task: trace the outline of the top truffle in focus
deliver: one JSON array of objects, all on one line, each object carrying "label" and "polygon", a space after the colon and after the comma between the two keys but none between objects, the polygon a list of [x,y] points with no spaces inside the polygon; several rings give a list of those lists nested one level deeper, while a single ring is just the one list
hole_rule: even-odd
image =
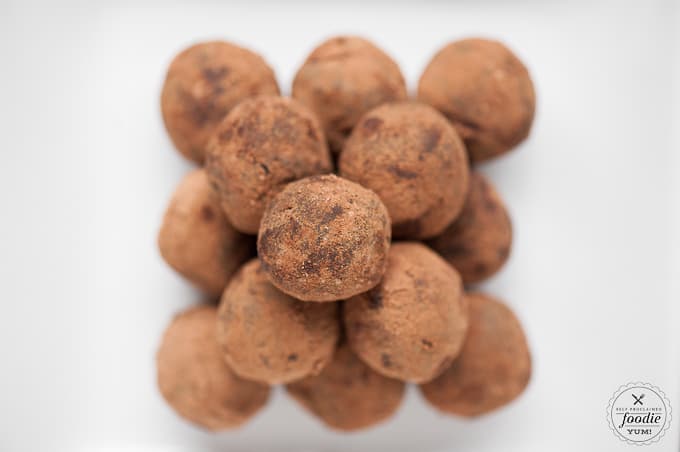
[{"label": "top truffle in focus", "polygon": [[376,194],[354,183],[333,175],[310,177],[290,184],[270,202],[263,216],[258,238],[258,254],[263,268],[274,285],[287,294],[304,301],[331,301],[344,299],[366,291],[378,284],[386,268],[391,236],[391,226],[387,210]]}]

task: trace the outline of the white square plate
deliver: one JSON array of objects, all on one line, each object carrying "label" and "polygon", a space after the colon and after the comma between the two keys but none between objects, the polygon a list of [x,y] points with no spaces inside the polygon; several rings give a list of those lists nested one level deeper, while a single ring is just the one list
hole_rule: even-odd
[{"label": "white square plate", "polygon": [[[674,1],[598,2],[271,2],[256,3],[94,2],[58,6],[13,2],[0,7],[2,164],[1,195],[3,210],[0,265],[4,303],[1,327],[0,450],[249,450],[522,451],[623,450],[628,448],[609,431],[605,418],[606,403],[620,385],[641,379],[661,387],[679,411],[679,235],[680,105],[678,101],[680,14]],[[364,433],[346,435],[329,432],[278,391],[268,407],[241,431],[210,436],[180,420],[165,404],[155,388],[154,354],[162,332],[172,315],[200,297],[164,265],[157,252],[155,238],[167,200],[189,165],[172,149],[159,116],[159,93],[167,64],[176,52],[194,41],[210,38],[231,39],[262,53],[275,69],[284,92],[308,51],[325,37],[335,33],[359,33],[377,42],[400,63],[412,91],[430,55],[447,41],[469,35],[492,36],[506,42],[527,63],[535,82],[539,101],[532,137],[512,154],[483,166],[508,203],[516,234],[511,258],[504,270],[483,287],[511,304],[526,327],[534,358],[534,374],[526,394],[508,407],[473,422],[442,416],[426,406],[412,390],[394,420]],[[678,451],[679,426],[677,413],[669,433],[648,450]]]}]

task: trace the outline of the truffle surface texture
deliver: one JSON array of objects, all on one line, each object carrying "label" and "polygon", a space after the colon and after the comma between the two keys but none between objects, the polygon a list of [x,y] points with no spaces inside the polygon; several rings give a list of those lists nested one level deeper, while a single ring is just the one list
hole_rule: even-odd
[{"label": "truffle surface texture", "polygon": [[349,344],[361,359],[376,371],[391,378],[417,383],[426,382],[436,377],[447,368],[460,351],[467,329],[468,319],[467,306],[463,303],[461,278],[452,267],[426,246],[415,242],[401,242],[393,244],[390,251],[388,268],[380,284],[368,292],[351,298],[344,303],[344,323]]},{"label": "truffle surface texture", "polygon": [[226,219],[221,210],[216,196],[209,184],[204,169],[196,169],[185,176],[172,197],[164,217],[158,238],[158,245],[163,259],[175,270],[208,295],[217,297],[222,293],[232,275],[249,256],[252,248],[252,241],[234,229]]},{"label": "truffle surface texture", "polygon": [[208,146],[206,168],[211,181],[218,191],[223,210],[233,226],[244,233],[256,234],[267,202],[288,183],[312,175],[330,173],[333,167],[331,157],[321,127],[313,113],[300,103],[290,98],[270,96],[262,96],[243,101],[230,112],[222,123],[217,126],[216,131]]},{"label": "truffle surface texture", "polygon": [[305,408],[320,419],[324,424],[333,429],[343,431],[353,431],[368,428],[384,421],[396,412],[402,401],[405,383],[379,375],[359,360],[347,345],[341,345],[336,352],[332,361],[318,376],[309,377],[286,386],[289,394]]},{"label": "truffle surface texture", "polygon": [[269,394],[268,386],[240,379],[229,369],[224,361],[215,337],[216,308],[208,305],[190,309],[175,317],[165,332],[157,357],[157,378],[160,392],[169,405],[181,416],[195,424],[212,431],[218,431],[239,427],[266,404]]},{"label": "truffle surface texture", "polygon": [[258,237],[258,254],[263,268],[274,285],[287,294],[304,301],[326,301],[341,300],[368,290],[378,284],[386,268],[391,236],[390,220],[386,208],[375,193],[356,184],[333,175],[315,176],[291,183],[272,199],[264,213]]},{"label": "truffle surface texture", "polygon": [[360,121],[348,140],[339,160],[339,175],[376,192],[387,207],[393,224],[393,235],[398,238],[422,239],[434,236],[440,233],[454,220],[461,210],[468,190],[469,169],[464,146],[456,131],[441,114],[428,105],[414,102],[387,103],[367,113]]},{"label": "truffle surface texture", "polygon": [[457,219],[440,235],[427,243],[455,268],[460,272],[464,284],[472,284],[480,282],[491,276],[501,268],[509,257],[512,241],[512,224],[504,203],[490,182],[480,173],[472,172],[470,190],[463,210]]},{"label": "truffle surface texture", "polygon": [[535,91],[528,71],[522,62],[505,46],[498,41],[473,38],[453,42],[442,48],[432,59],[421,76],[418,87],[418,99],[433,106],[444,114],[456,128],[465,142],[470,158],[474,162],[483,161],[507,152],[525,139],[529,134],[535,111]]},{"label": "truffle surface texture", "polygon": [[436,408],[446,413],[468,417],[481,415],[507,404],[524,391],[530,379],[531,369],[531,357],[524,333],[518,320],[510,309],[498,300],[481,293],[471,293],[465,296],[468,300],[470,312],[470,323],[469,332],[462,351],[451,367],[435,380],[421,386],[421,390],[426,400]]},{"label": "truffle surface texture", "polygon": [[262,270],[258,260],[254,259],[243,266],[234,277],[224,293],[218,311],[217,338],[229,367],[241,377],[273,385],[294,381],[310,375],[317,375],[331,359],[337,343],[339,334],[338,303],[311,303],[298,300],[286,295],[271,284]]},{"label": "truffle surface texture", "polygon": [[171,139],[178,150],[187,158],[199,164],[204,164],[206,145],[216,126],[237,103],[249,97],[260,95],[278,95],[279,90],[274,73],[262,57],[248,50],[226,42],[212,41],[193,45],[178,54],[170,64],[161,93],[161,109],[164,122]]},{"label": "truffle surface texture", "polygon": [[337,36],[326,41],[314,49],[296,75],[292,86],[292,96],[307,105],[317,113],[321,121],[333,152],[338,154],[342,149],[346,138],[361,116],[367,111],[385,102],[404,100],[407,96],[405,82],[398,65],[386,54],[370,42],[362,38],[353,36]]}]

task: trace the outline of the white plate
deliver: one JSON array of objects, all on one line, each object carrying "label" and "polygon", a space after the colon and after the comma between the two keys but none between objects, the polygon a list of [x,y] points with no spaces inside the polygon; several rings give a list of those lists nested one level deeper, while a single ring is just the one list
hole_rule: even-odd
[{"label": "white plate", "polygon": [[[325,5],[320,2],[241,4],[94,3],[66,6],[11,4],[0,16],[2,63],[0,91],[3,156],[1,262],[4,307],[1,329],[0,450],[375,450],[466,451],[621,450],[628,448],[608,430],[604,412],[609,398],[620,385],[641,379],[662,388],[679,414],[678,280],[679,197],[678,192],[680,102],[670,88],[678,78],[680,15],[672,2],[431,2],[426,4],[346,2]],[[155,387],[154,354],[162,331],[173,314],[200,298],[161,262],[154,239],[169,195],[189,165],[173,150],[160,121],[158,97],[166,66],[177,50],[198,39],[230,38],[263,53],[275,69],[286,92],[296,69],[316,42],[335,32],[356,32],[375,40],[400,62],[412,90],[429,56],[449,39],[482,34],[503,39],[526,61],[536,83],[539,109],[531,138],[511,155],[484,166],[508,203],[517,233],[512,256],[504,270],[484,287],[512,304],[526,327],[533,350],[534,374],[526,394],[510,406],[475,422],[443,417],[427,407],[413,390],[394,420],[366,433],[342,435],[329,432],[278,391],[266,410],[241,431],[211,436],[183,422],[164,404]],[[670,432],[649,450],[677,451],[680,415],[676,414]]]}]

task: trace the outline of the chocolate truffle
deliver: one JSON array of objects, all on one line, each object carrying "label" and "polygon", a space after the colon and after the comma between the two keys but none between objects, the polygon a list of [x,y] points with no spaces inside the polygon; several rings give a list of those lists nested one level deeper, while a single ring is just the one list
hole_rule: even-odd
[{"label": "chocolate truffle", "polygon": [[462,350],[449,369],[436,379],[420,387],[425,399],[439,410],[452,414],[469,417],[484,414],[508,403],[521,394],[529,382],[531,371],[531,357],[521,325],[511,310],[502,303],[487,295],[480,293],[466,294],[470,312],[470,323],[468,335]]},{"label": "chocolate truffle", "polygon": [[315,176],[291,183],[272,199],[265,211],[260,227],[257,246],[260,261],[271,282],[281,290],[294,297],[306,301],[328,301],[344,299],[370,289],[379,282],[385,270],[391,237],[389,216],[385,207],[376,194],[354,183],[333,175]]},{"label": "chocolate truffle", "polygon": [[190,172],[182,181],[175,192],[165,214],[158,238],[158,245],[163,259],[174,269],[203,291],[212,296],[219,296],[226,286],[230,277],[249,256],[253,242],[234,229],[228,222],[222,213],[217,198],[209,184],[205,171],[201,169]]},{"label": "chocolate truffle", "polygon": [[230,222],[243,233],[256,234],[267,202],[289,182],[313,175],[332,172],[332,162],[322,130],[316,118],[305,106],[289,98],[267,96],[245,100],[233,109],[221,124],[217,126],[216,132],[209,144],[206,165],[209,177],[219,193],[222,207]]},{"label": "chocolate truffle", "polygon": [[297,382],[287,385],[286,389],[291,396],[328,426],[336,430],[351,431],[366,428],[384,421],[396,412],[402,400],[405,383],[379,375],[359,360],[347,345],[343,345],[338,348],[331,363],[317,376],[308,377]]},{"label": "chocolate truffle", "polygon": [[360,121],[348,140],[339,160],[339,174],[376,192],[387,207],[393,224],[394,237],[418,239],[432,237],[442,232],[454,219],[462,208],[468,187],[469,170],[464,146],[454,129],[442,115],[427,105],[414,102],[402,102],[383,105],[368,112]]},{"label": "chocolate truffle", "polygon": [[266,404],[269,393],[268,386],[240,379],[229,369],[224,361],[215,337],[216,308],[209,305],[190,309],[175,317],[165,332],[157,357],[157,376],[160,392],[170,406],[181,416],[196,424],[209,430],[216,431],[238,427],[251,417]]},{"label": "chocolate truffle", "polygon": [[535,94],[532,82],[526,67],[509,49],[499,42],[485,39],[465,39],[448,44],[433,57],[420,78],[418,89],[418,99],[430,104],[443,113],[454,125],[465,142],[470,158],[474,162],[486,160],[504,153],[516,146],[528,136],[535,113]]},{"label": "chocolate truffle", "polygon": [[287,383],[311,375],[317,375],[331,359],[338,340],[339,328],[338,305],[334,303],[308,303],[293,298],[276,289],[269,281],[262,269],[259,261],[255,259],[245,264],[233,278],[222,297],[218,313],[217,339],[221,346],[227,363],[233,371],[243,378],[271,384]]},{"label": "chocolate truffle", "polygon": [[205,156],[205,148],[215,127],[235,105],[245,98],[257,95],[278,95],[279,89],[273,71],[260,56],[250,51],[226,42],[214,41],[194,45],[179,53],[170,64],[161,95],[161,109],[166,128],[174,144],[183,155],[199,164],[203,163]]},{"label": "chocolate truffle", "polygon": [[352,348],[363,361],[379,373],[392,378],[418,383],[429,381],[437,376],[449,366],[461,349],[467,328],[468,318],[467,308],[463,301],[461,278],[455,270],[431,250],[422,244],[414,242],[394,243],[390,251],[387,270],[380,284],[369,292],[351,298],[344,303],[344,322],[349,343]]},{"label": "chocolate truffle", "polygon": [[491,276],[501,268],[509,256],[512,239],[512,225],[504,204],[500,197],[489,181],[480,173],[472,172],[469,194],[462,212],[458,218],[440,235],[427,243],[455,268],[459,271],[465,284],[477,283]]},{"label": "chocolate truffle", "polygon": [[367,111],[385,102],[403,100],[407,97],[404,79],[397,64],[387,55],[370,42],[362,38],[351,36],[340,36],[329,39],[314,49],[296,75],[292,86],[292,96],[313,109],[319,116],[333,152],[337,153],[341,151],[345,140],[360,117]]}]

